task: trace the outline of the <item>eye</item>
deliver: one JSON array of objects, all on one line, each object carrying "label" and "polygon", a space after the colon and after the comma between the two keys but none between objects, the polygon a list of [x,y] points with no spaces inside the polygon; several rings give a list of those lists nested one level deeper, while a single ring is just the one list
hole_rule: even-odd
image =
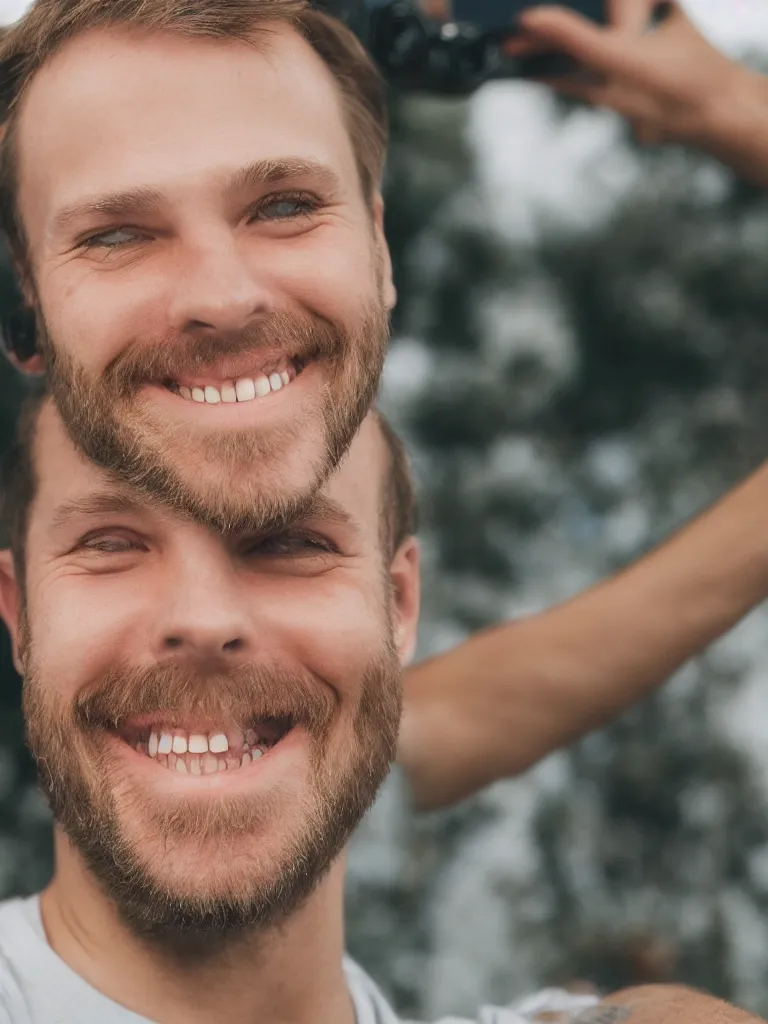
[{"label": "eye", "polygon": [[268,197],[260,203],[254,212],[252,220],[283,221],[295,219],[302,216],[308,216],[317,210],[320,204],[317,197],[304,193],[299,194],[287,194]]},{"label": "eye", "polygon": [[119,555],[146,550],[146,546],[137,538],[130,535],[116,532],[104,532],[88,535],[80,540],[75,549],[77,551],[102,555]]},{"label": "eye", "polygon": [[87,248],[100,248],[115,249],[133,243],[138,240],[138,235],[129,229],[121,227],[119,228],[93,235],[83,241],[82,245]]},{"label": "eye", "polygon": [[310,557],[337,553],[336,547],[329,541],[314,534],[294,533],[285,533],[263,538],[245,547],[244,555],[251,558],[264,557]]}]

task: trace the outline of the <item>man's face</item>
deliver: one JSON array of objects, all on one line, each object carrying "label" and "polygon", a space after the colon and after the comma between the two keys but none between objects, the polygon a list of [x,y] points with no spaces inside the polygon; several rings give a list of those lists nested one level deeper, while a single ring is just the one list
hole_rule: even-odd
[{"label": "man's face", "polygon": [[39,487],[31,512],[26,560],[27,605],[16,633],[25,680],[25,708],[30,743],[55,815],[77,851],[135,929],[169,941],[180,933],[204,938],[212,930],[235,935],[243,928],[269,924],[297,907],[326,871],[371,801],[393,758],[400,710],[400,658],[410,645],[416,617],[418,574],[412,546],[406,543],[390,566],[381,549],[379,525],[384,445],[373,421],[366,421],[342,467],[324,487],[309,515],[279,534],[218,536],[154,503],[83,458],[73,447],[51,405],[43,411],[36,447]]},{"label": "man's face", "polygon": [[39,311],[52,391],[70,434],[89,457],[205,524],[218,528],[267,525],[292,518],[337,464],[375,396],[384,359],[393,294],[380,214],[364,197],[337,87],[326,66],[297,32],[278,23],[256,44],[119,30],[94,30],[67,43],[34,78],[21,110],[17,142],[20,213],[29,242],[31,290]]}]

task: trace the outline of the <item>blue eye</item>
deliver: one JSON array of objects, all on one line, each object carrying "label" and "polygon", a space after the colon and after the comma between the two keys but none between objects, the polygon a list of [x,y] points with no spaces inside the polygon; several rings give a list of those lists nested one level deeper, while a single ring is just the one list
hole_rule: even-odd
[{"label": "blue eye", "polygon": [[138,236],[133,232],[125,228],[119,228],[103,233],[94,235],[85,240],[83,244],[87,247],[92,248],[102,247],[107,248],[118,248],[136,241]]},{"label": "blue eye", "polygon": [[292,195],[276,196],[268,199],[260,204],[254,214],[254,219],[260,219],[268,221],[283,221],[309,215],[319,207],[319,201],[313,196],[303,194],[301,195]]}]

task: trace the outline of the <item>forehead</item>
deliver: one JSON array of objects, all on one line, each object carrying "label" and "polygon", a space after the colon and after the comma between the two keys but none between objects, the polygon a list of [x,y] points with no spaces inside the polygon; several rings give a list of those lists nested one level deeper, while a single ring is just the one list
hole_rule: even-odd
[{"label": "forehead", "polygon": [[47,200],[64,204],[95,194],[144,186],[165,189],[218,173],[228,175],[257,160],[298,158],[332,166],[345,180],[356,181],[356,167],[339,89],[329,69],[302,36],[290,26],[275,23],[265,32],[256,30],[254,41],[193,37],[170,32],[151,32],[125,27],[91,30],[71,40],[37,72],[23,100],[18,132],[18,154],[22,204],[28,192],[36,205]]},{"label": "forehead", "polygon": [[[48,401],[40,412],[34,439],[34,462],[37,485],[29,519],[29,551],[33,553],[36,541],[42,542],[54,527],[63,508],[76,504],[87,507],[89,499],[110,498],[109,507],[117,510],[122,502],[127,511],[138,511],[147,517],[173,525],[173,514],[106,471],[92,463],[77,450],[68,435],[52,402]],[[322,490],[322,496],[330,500],[330,507],[342,509],[367,547],[378,548],[383,484],[388,458],[382,435],[374,416],[369,414],[354,441],[347,456]]]}]

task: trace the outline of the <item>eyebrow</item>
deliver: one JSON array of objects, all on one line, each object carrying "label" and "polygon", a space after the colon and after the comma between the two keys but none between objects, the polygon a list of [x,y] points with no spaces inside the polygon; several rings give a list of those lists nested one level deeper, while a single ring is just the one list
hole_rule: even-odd
[{"label": "eyebrow", "polygon": [[352,516],[339,502],[324,495],[317,495],[304,515],[298,520],[299,524],[306,523],[315,519],[349,528],[356,534],[360,534],[360,528]]},{"label": "eyebrow", "polygon": [[[80,222],[93,218],[110,218],[125,219],[134,216],[157,213],[168,199],[163,189],[147,186],[133,189],[97,195],[70,203],[56,213],[51,223],[51,234],[64,233]],[[285,157],[255,161],[229,175],[224,184],[224,194],[235,194],[244,190],[262,188],[301,178],[311,178],[328,192],[335,194],[341,190],[341,178],[331,167],[318,161],[295,157]]]},{"label": "eyebrow", "polygon": [[137,498],[127,492],[116,490],[112,491],[97,492],[63,502],[56,507],[53,513],[51,523],[53,529],[60,530],[70,525],[75,521],[101,515],[137,513],[146,510]]}]

